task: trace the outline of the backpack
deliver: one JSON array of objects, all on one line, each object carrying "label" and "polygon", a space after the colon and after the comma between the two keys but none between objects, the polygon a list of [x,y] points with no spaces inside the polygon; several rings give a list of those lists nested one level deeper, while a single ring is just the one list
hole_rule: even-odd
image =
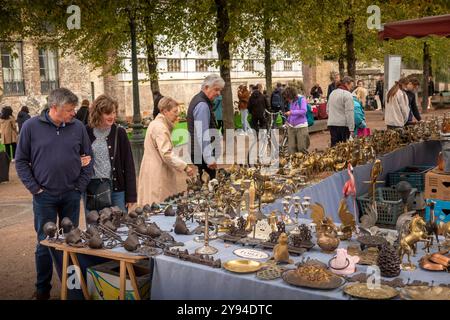
[{"label": "backpack", "polygon": [[281,98],[281,93],[278,91],[274,91],[272,95],[271,102],[271,107],[280,107],[283,105],[282,96]]},{"label": "backpack", "polygon": [[[307,105],[307,110],[306,115],[308,124],[308,128],[309,127],[313,125],[314,125],[314,116],[312,112],[311,106],[308,102]],[[300,96],[298,100],[299,107],[300,105],[301,107],[301,99],[304,97]]]}]

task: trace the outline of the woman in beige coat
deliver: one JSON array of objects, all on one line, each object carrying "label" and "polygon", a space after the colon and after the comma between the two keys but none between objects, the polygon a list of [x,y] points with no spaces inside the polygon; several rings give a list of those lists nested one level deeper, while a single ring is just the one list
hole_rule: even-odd
[{"label": "woman in beige coat", "polygon": [[[17,130],[15,118],[12,115],[12,107],[7,106],[2,109],[0,120],[0,134],[1,138],[0,142],[5,145],[6,151],[11,158],[12,156],[12,161],[14,161],[16,148],[17,138]],[[12,149],[12,152],[9,150]]]},{"label": "woman in beige coat", "polygon": [[183,191],[177,184],[177,177],[184,172],[189,176],[193,176],[193,169],[184,161],[174,154],[171,138],[171,133],[178,118],[178,103],[173,99],[169,97],[165,97],[160,100],[158,106],[160,113],[150,124],[147,130],[144,145],[144,153],[140,170],[138,190],[138,205],[143,206],[146,204],[158,203],[163,201],[168,197]]}]

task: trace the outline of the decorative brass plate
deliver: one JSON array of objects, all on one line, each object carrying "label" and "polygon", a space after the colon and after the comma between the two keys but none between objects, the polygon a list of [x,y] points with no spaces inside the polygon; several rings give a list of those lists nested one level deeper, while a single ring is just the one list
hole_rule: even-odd
[{"label": "decorative brass plate", "polygon": [[223,268],[229,271],[237,273],[252,273],[257,271],[261,269],[263,265],[261,262],[251,260],[241,259],[235,259],[237,260],[232,260],[228,261],[223,264]]},{"label": "decorative brass plate", "polygon": [[282,273],[286,270],[284,268],[277,266],[269,266],[260,270],[256,273],[256,277],[262,280],[273,280],[281,277]]},{"label": "decorative brass plate", "polygon": [[402,289],[401,294],[401,298],[408,300],[450,300],[450,288],[446,287],[435,286],[431,287],[427,286],[409,286]]},{"label": "decorative brass plate", "polygon": [[380,285],[380,288],[376,288],[370,289],[367,285],[367,283],[354,283],[346,286],[343,291],[347,294],[354,297],[365,299],[373,299],[382,300],[391,299],[397,296],[400,293],[392,287],[385,285]]},{"label": "decorative brass plate", "polygon": [[336,275],[330,273],[330,277],[328,281],[312,281],[307,279],[307,278],[300,275],[297,270],[287,270],[282,275],[282,279],[288,283],[295,286],[326,290],[332,290],[337,288],[344,284],[345,279]]}]

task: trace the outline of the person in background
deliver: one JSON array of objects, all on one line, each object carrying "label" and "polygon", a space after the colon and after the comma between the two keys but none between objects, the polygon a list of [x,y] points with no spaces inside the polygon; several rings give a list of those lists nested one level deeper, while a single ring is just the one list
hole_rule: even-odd
[{"label": "person in background", "polygon": [[311,89],[310,94],[311,95],[313,99],[320,99],[323,93],[323,92],[319,84],[320,83],[316,83]]},{"label": "person in background", "polygon": [[155,119],[157,115],[158,115],[160,111],[158,107],[159,102],[163,97],[163,95],[159,92],[161,91],[155,91],[153,94],[153,107],[154,105],[153,112],[153,119]]},{"label": "person in background", "polygon": [[331,147],[335,146],[338,143],[347,141],[353,134],[355,126],[354,119],[354,107],[353,98],[351,93],[354,81],[351,77],[345,76],[336,89],[331,93],[327,104],[328,122],[328,127],[330,131],[331,141]]},{"label": "person in background", "polygon": [[417,107],[416,97],[416,93],[419,87],[420,83],[417,78],[413,77],[409,77],[406,85],[405,90],[404,90],[408,98],[408,102],[410,110],[408,118],[407,125],[411,125],[415,123],[413,121],[414,117],[418,122],[422,121],[418,106]]},{"label": "person in background", "polygon": [[32,117],[29,114],[29,108],[26,106],[22,106],[22,107],[19,113],[18,114],[17,118],[17,122],[19,130],[19,134],[24,122]]},{"label": "person in background", "polygon": [[208,173],[211,179],[215,179],[217,164],[215,153],[219,154],[220,150],[213,150],[212,146],[217,143],[214,142],[215,136],[220,136],[220,132],[218,132],[215,117],[213,110],[213,102],[216,97],[220,95],[225,85],[225,81],[217,74],[211,74],[206,77],[203,82],[201,87],[201,91],[193,97],[189,105],[187,115],[188,130],[190,135],[191,147],[191,161],[197,166],[201,177],[204,170]]},{"label": "person in background", "polygon": [[270,103],[271,107],[271,111],[275,113],[275,112],[284,111],[284,106],[282,92],[282,84],[279,82],[277,82],[276,87],[272,93],[271,96]]},{"label": "person in background", "polygon": [[250,97],[248,104],[248,109],[252,117],[251,121],[251,125],[253,129],[255,129],[258,134],[259,129],[266,129],[266,125],[265,110],[269,110],[269,108],[266,97],[261,92],[262,88],[262,84],[256,84],[255,88]]},{"label": "person in background", "polygon": [[213,112],[214,112],[217,123],[217,129],[221,130],[222,134],[223,132],[223,124],[222,105],[222,95],[220,95],[214,99],[213,104]]},{"label": "person in background", "polygon": [[248,89],[246,85],[240,85],[238,88],[238,109],[240,110],[242,127],[244,134],[246,134],[249,128],[249,125],[247,119],[248,114],[248,110],[247,108],[250,95],[250,91]]},{"label": "person in background", "polygon": [[108,179],[111,183],[111,194],[112,206],[118,206],[124,213],[137,202],[135,168],[130,143],[126,132],[124,128],[120,127],[115,123],[118,109],[118,102],[108,96],[103,94],[96,98],[92,104],[87,130],[92,147],[94,167],[94,174],[89,184],[99,184],[101,179]]},{"label": "person in background", "polygon": [[296,89],[293,87],[288,87],[283,91],[283,95],[289,106],[289,111],[285,112],[285,116],[287,116],[288,136],[288,148],[289,154],[294,154],[298,152],[307,153],[310,144],[307,115],[307,100],[304,96],[299,96]]},{"label": "person in background", "polygon": [[409,80],[402,78],[395,82],[395,83],[389,91],[388,90],[385,109],[385,122],[388,129],[393,129],[400,128],[404,127],[408,120],[409,115],[410,111],[408,97],[406,93],[402,89],[407,87]]},{"label": "person in background", "polygon": [[432,105],[432,97],[434,94],[435,88],[432,76],[430,75],[428,79],[428,100],[427,109],[431,109]]},{"label": "person in background", "polygon": [[48,247],[41,245],[40,242],[46,238],[43,228],[44,223],[61,221],[64,217],[68,217],[76,228],[79,224],[80,202],[81,195],[85,190],[90,180],[93,171],[90,159],[86,165],[82,165],[80,155],[91,156],[91,144],[85,126],[75,118],[75,108],[78,103],[78,99],[76,95],[66,88],[58,88],[49,93],[48,100],[49,109],[44,109],[40,116],[34,117],[24,123],[19,137],[16,155],[16,171],[21,181],[33,196],[34,227],[37,234],[37,244],[35,254],[37,279],[35,297],[39,300],[48,300],[50,296],[53,267],[52,258]]},{"label": "person in background", "polygon": [[327,92],[327,101],[328,101],[331,94],[338,86],[340,82],[341,78],[339,73],[335,73],[333,77],[332,82],[329,84]]},{"label": "person in background", "polygon": [[141,165],[139,177],[138,204],[141,206],[154,203],[160,203],[170,196],[186,190],[185,188],[181,188],[179,183],[175,183],[177,179],[184,171],[188,176],[192,176],[194,172],[191,166],[175,155],[173,149],[174,147],[171,138],[171,133],[178,118],[179,110],[179,103],[169,97],[163,97],[159,103],[160,112],[154,120],[150,124],[147,130],[144,145],[144,153]]},{"label": "person in background", "polygon": [[89,124],[88,123],[89,113],[89,104],[90,106],[89,100],[85,99],[84,99],[81,104],[81,106],[79,110],[77,112],[75,118],[82,122],[85,125]]},{"label": "person in background", "polygon": [[376,85],[375,96],[378,97],[381,108],[384,114],[385,107],[384,96],[384,75],[382,74],[379,75],[379,79],[376,83]]},{"label": "person in background", "polygon": [[16,121],[13,115],[13,111],[10,106],[6,106],[2,108],[0,119],[0,127],[1,143],[5,145],[5,149],[9,157],[11,157],[13,163],[15,156],[16,152],[17,140],[17,136],[18,132],[16,126]]},{"label": "person in background", "polygon": [[353,95],[357,97],[357,98],[361,104],[362,108],[365,109],[366,107],[366,103],[368,92],[366,88],[364,87],[364,83],[362,80],[358,80],[356,89],[353,91]]},{"label": "person in background", "polygon": [[365,112],[360,100],[354,93],[352,94],[354,106],[354,113],[355,123],[354,136],[358,136],[358,129],[363,129],[367,127],[365,116]]}]

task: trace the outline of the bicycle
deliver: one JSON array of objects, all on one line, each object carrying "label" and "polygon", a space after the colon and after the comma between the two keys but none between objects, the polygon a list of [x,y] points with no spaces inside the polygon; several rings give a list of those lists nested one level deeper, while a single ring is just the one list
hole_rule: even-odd
[{"label": "bicycle", "polygon": [[[264,128],[264,134],[255,139],[249,149],[248,160],[249,165],[252,164],[260,164],[262,160],[266,165],[276,165],[279,161],[279,157],[287,155],[288,147],[287,125],[285,120],[283,125],[279,127],[280,135],[273,136],[273,130],[277,128],[274,119],[277,119],[278,115],[281,115],[282,119],[286,120],[286,118],[281,111],[275,112],[271,112],[265,109],[266,120],[266,128]],[[256,155],[258,160],[250,162],[250,158]],[[281,135],[281,143],[280,141],[280,137]]]}]

